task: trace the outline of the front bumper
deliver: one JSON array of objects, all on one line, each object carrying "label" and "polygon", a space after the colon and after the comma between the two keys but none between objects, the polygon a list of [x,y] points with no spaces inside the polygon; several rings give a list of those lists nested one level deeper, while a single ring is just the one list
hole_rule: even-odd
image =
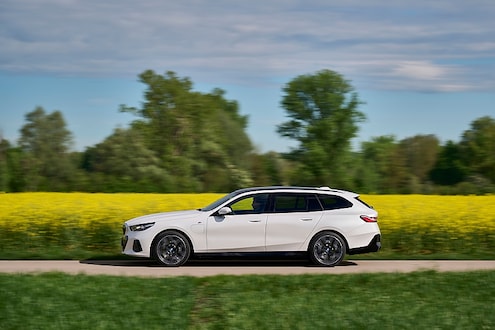
[{"label": "front bumper", "polygon": [[143,238],[138,233],[130,231],[124,224],[123,229],[123,233],[121,239],[121,243],[122,253],[126,255],[134,256],[139,257],[149,257],[149,249],[146,250],[144,249],[146,238],[143,242]]}]

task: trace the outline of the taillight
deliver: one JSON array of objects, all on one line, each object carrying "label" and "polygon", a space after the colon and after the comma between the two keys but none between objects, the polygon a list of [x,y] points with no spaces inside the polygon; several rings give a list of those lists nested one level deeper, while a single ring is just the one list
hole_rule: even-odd
[{"label": "taillight", "polygon": [[377,218],[378,217],[374,216],[361,215],[360,218],[364,221],[369,223],[373,222],[377,222]]}]

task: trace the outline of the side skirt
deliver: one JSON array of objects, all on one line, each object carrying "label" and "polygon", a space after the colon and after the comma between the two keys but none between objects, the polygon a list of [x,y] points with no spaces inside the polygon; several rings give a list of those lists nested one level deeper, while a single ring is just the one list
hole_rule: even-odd
[{"label": "side skirt", "polygon": [[303,252],[297,251],[299,252],[233,252],[211,253],[195,253],[193,257],[199,259],[221,258],[232,259],[236,259],[240,258],[245,259],[278,259],[276,258],[304,259],[308,258],[307,252]]}]

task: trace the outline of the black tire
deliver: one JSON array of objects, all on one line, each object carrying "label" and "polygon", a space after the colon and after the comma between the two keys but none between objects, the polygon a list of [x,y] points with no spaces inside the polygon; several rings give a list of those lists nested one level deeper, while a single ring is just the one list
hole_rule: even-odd
[{"label": "black tire", "polygon": [[337,265],[342,261],[345,256],[346,252],[346,244],[344,240],[341,236],[334,232],[326,231],[328,232],[322,232],[316,235],[310,242],[308,251],[311,261],[315,264],[319,266],[326,266],[331,267]]},{"label": "black tire", "polygon": [[183,265],[188,260],[191,253],[191,246],[188,239],[181,233],[176,231],[165,231],[157,236],[152,245],[152,257],[162,265],[170,267],[177,267]]}]

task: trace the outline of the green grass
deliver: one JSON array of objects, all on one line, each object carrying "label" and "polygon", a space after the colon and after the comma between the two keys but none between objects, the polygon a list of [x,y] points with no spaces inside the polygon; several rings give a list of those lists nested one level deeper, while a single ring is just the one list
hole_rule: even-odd
[{"label": "green grass", "polygon": [[495,271],[485,271],[458,273],[441,273],[429,271],[404,274],[307,275],[301,276],[219,276],[203,278],[181,277],[159,278],[138,278],[103,276],[69,275],[54,273],[31,275],[0,274],[0,329],[414,329],[488,329],[495,328]]}]

